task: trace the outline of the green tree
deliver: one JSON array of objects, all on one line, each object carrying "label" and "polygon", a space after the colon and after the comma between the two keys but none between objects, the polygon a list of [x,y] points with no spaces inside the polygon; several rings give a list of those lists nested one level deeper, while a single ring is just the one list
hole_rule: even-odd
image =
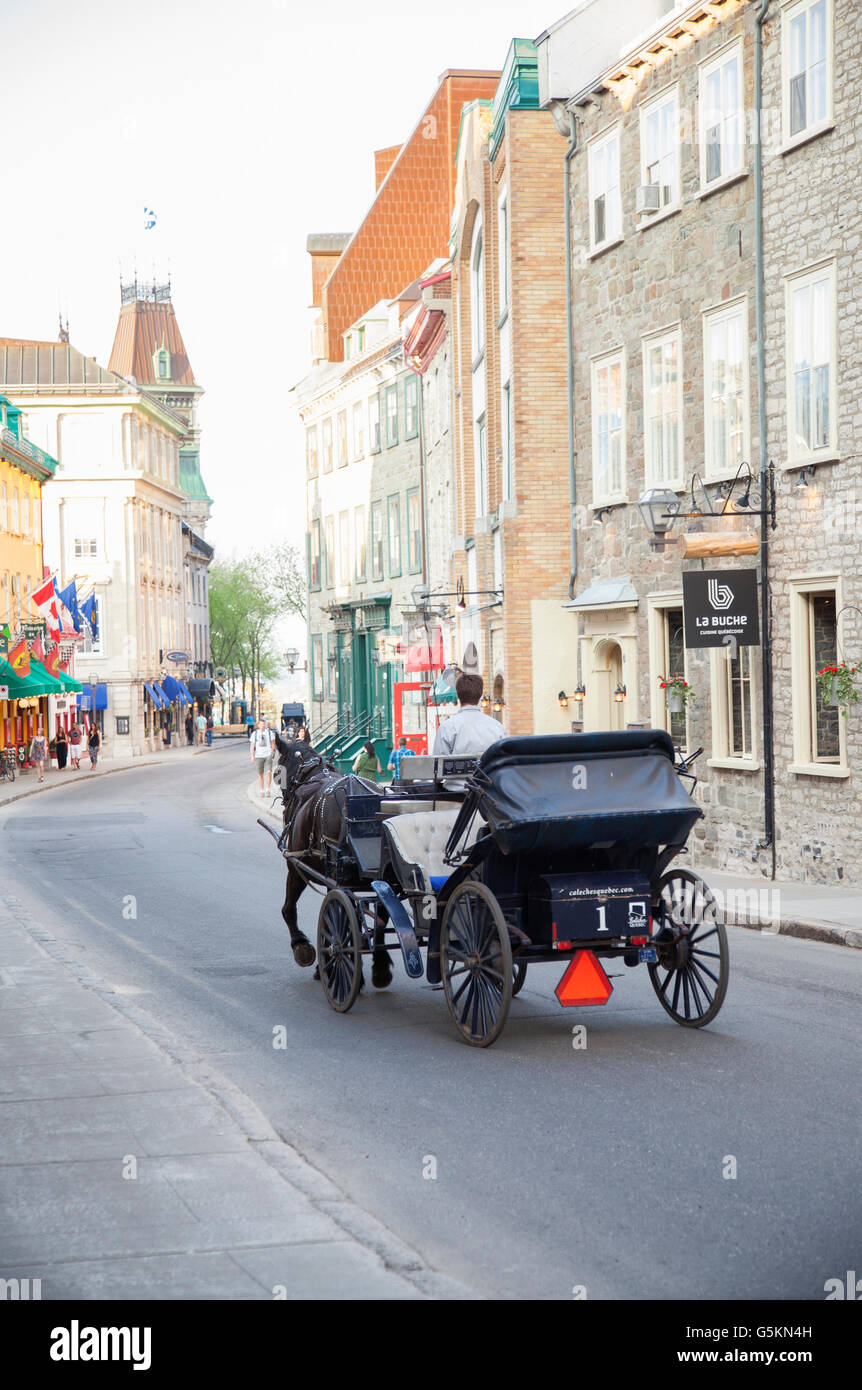
[{"label": "green tree", "polygon": [[282,666],[274,644],[274,629],[280,619],[290,613],[305,614],[305,583],[296,549],[283,543],[241,557],[214,563],[210,571],[210,608],[211,644],[214,662],[227,667],[239,666],[244,696],[249,683],[252,713],[256,714],[262,680],[276,677]]}]

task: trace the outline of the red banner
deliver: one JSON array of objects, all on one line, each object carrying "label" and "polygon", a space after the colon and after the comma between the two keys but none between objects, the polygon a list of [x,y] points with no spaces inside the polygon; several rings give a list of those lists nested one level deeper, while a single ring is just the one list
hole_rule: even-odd
[{"label": "red banner", "polygon": [[[426,634],[423,629],[416,629],[411,632],[411,640],[407,650],[405,668],[407,672],[420,672],[443,668],[444,664],[442,634],[440,627],[435,627],[431,632]],[[425,640],[416,640],[421,636]]]},{"label": "red banner", "polygon": [[59,668],[60,651],[58,646],[54,645],[42,660],[48,673],[52,675],[56,675]]},{"label": "red banner", "polygon": [[15,675],[22,679],[28,676],[30,672],[30,653],[26,639],[22,639],[8,651],[7,659]]}]

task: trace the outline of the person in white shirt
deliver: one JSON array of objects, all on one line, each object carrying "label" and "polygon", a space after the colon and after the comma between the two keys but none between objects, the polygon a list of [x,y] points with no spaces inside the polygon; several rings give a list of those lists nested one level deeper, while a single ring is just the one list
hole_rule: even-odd
[{"label": "person in white shirt", "polygon": [[[261,716],[250,740],[251,761],[256,765],[259,778],[260,790],[259,794],[263,796],[270,791],[272,776],[272,757],[274,746],[274,738],[265,718]],[[266,773],[266,788],[264,788],[264,777]]]},{"label": "person in white shirt", "polygon": [[483,693],[482,676],[462,673],[456,680],[455,688],[460,706],[459,712],[447,720],[438,728],[433,747],[433,755],[480,755],[489,747],[504,737],[504,730],[498,721],[484,714],[478,706]]}]

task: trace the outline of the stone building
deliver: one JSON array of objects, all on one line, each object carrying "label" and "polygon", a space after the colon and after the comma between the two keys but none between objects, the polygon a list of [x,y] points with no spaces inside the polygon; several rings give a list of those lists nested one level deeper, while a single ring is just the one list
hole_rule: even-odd
[{"label": "stone building", "polygon": [[348,760],[369,736],[389,758],[396,716],[393,691],[404,672],[399,650],[415,606],[411,589],[422,581],[423,561],[420,492],[418,379],[404,364],[400,320],[405,302],[376,305],[348,331],[363,348],[351,346],[348,361],[318,365],[293,391],[306,442],[306,499],[309,600],[309,686],[312,733],[316,742],[328,733]]},{"label": "stone building", "polygon": [[565,654],[559,640],[569,554],[566,532],[555,523],[569,511],[569,462],[566,390],[563,142],[549,113],[538,109],[537,54],[532,42],[516,39],[512,43],[493,99],[472,101],[463,111],[452,222],[452,368],[455,411],[454,454],[454,529],[450,550],[451,590],[463,588],[467,605],[458,616],[453,652],[460,666],[469,667],[474,648],[494,712],[508,731],[523,733],[567,729],[556,698],[566,678]]},{"label": "stone building", "polygon": [[66,580],[75,578],[80,593],[95,592],[98,608],[99,638],[77,656],[77,675],[96,686],[95,702],[107,756],[130,756],[161,746],[161,727],[168,714],[152,687],[163,676],[165,652],[179,648],[185,636],[181,527],[186,499],[180,485],[179,448],[187,433],[185,421],[145,391],[86,357],[69,343],[0,339],[0,382],[5,393],[22,412],[27,437],[59,461],[55,474],[42,488],[42,517],[45,564]]},{"label": "stone building", "polygon": [[[858,320],[852,268],[859,235],[859,150],[854,130],[851,57],[862,40],[862,12],[843,0],[790,0],[764,7],[740,0],[677,5],[638,33],[637,26],[601,67],[589,66],[577,29],[596,6],[580,7],[540,40],[543,104],[575,118],[570,207],[578,563],[566,642],[584,694],[583,725],[587,730],[643,723],[667,728],[682,748],[705,747],[699,792],[709,812],[697,830],[699,855],[706,863],[836,881],[862,875],[852,827],[859,814],[859,740],[854,719],[824,705],[815,674],[821,666],[862,655],[861,605],[854,502],[858,487]],[[759,531],[738,504],[756,500],[759,468],[775,464],[776,527],[769,531],[769,622],[763,646],[711,651],[684,648],[681,580],[684,572],[758,569],[757,553],[703,561],[685,558],[690,536]],[[636,504],[650,487],[676,494],[680,515],[663,550],[652,544]],[[758,327],[758,228],[755,205],[759,130],[763,177],[763,323]],[[696,698],[684,713],[670,714],[660,680],[676,674],[688,680]],[[754,106],[759,30],[762,22],[762,118]],[[706,519],[727,501],[735,515]],[[774,737],[763,714],[774,709]],[[774,831],[768,811],[774,788]]]}]

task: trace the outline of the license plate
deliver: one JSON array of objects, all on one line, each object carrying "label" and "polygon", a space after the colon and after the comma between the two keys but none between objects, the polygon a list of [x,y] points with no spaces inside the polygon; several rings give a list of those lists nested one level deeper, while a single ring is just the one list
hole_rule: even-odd
[{"label": "license plate", "polygon": [[638,952],[638,957],[639,963],[657,963],[658,958],[656,947],[641,947]]}]

